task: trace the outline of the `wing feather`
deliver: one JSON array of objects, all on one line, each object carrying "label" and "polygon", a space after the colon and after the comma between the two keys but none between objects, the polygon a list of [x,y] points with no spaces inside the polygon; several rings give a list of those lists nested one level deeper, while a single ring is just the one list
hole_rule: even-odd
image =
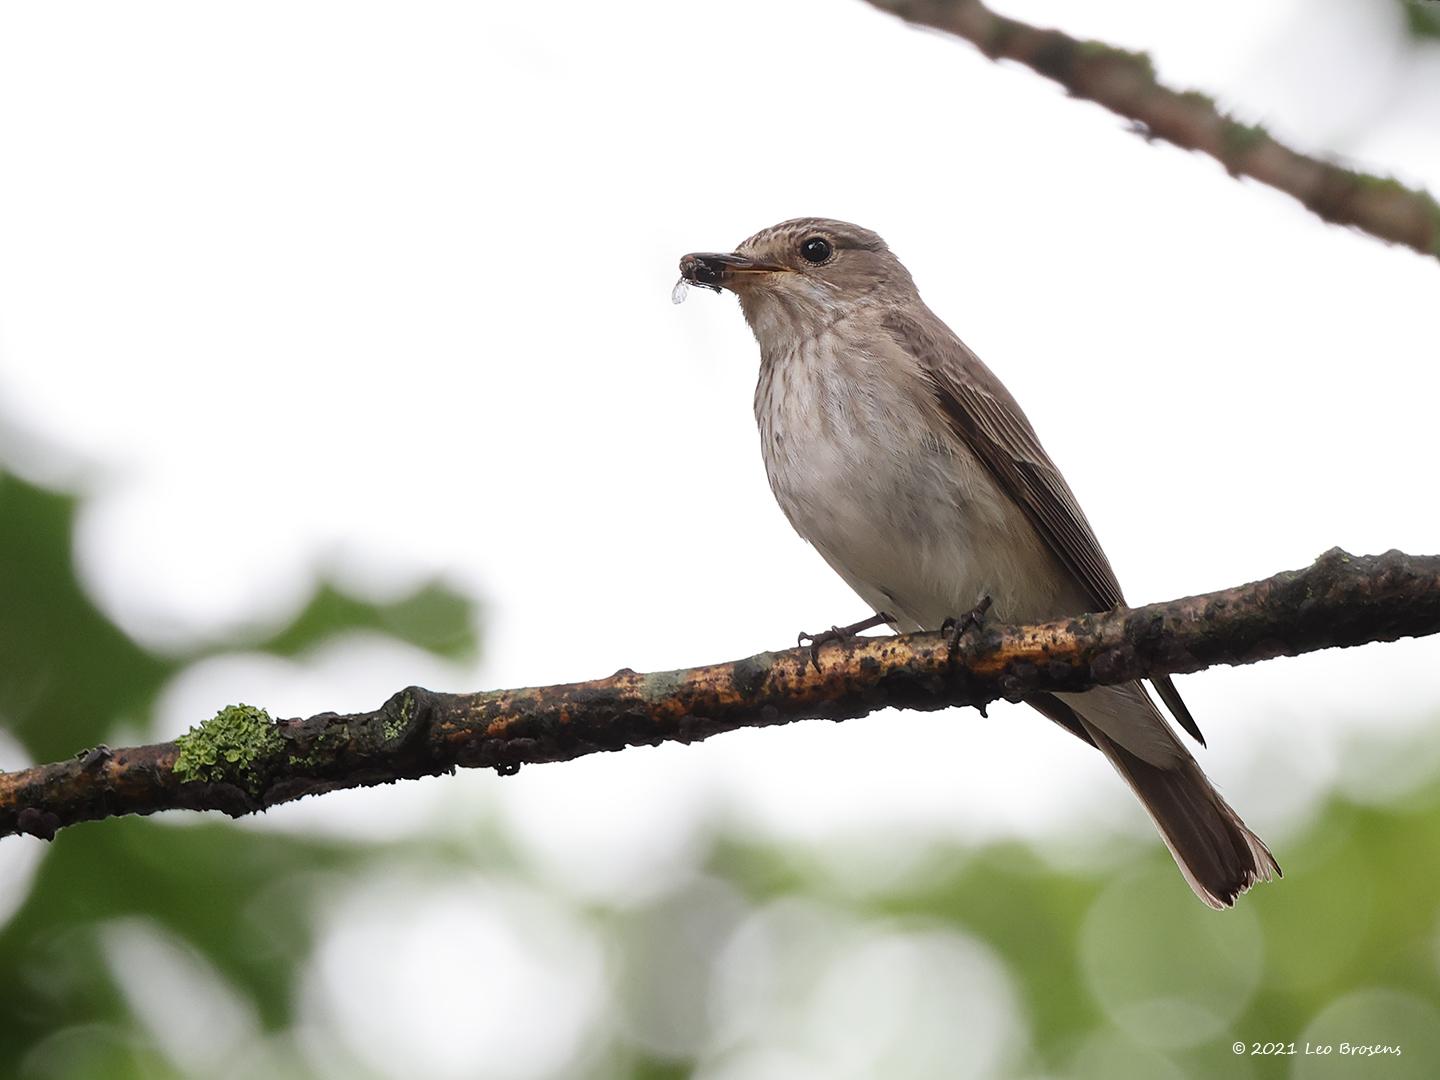
[{"label": "wing feather", "polygon": [[[926,308],[921,315],[895,310],[887,320],[887,327],[901,345],[915,357],[932,382],[938,400],[955,432],[1020,506],[1041,537],[1088,594],[1092,611],[1107,611],[1125,603],[1117,577],[1071,489],[1039,441],[1029,421],[1011,395],[977,356]],[[1154,679],[1158,692],[1182,726],[1203,745],[1204,738],[1168,676]]]}]

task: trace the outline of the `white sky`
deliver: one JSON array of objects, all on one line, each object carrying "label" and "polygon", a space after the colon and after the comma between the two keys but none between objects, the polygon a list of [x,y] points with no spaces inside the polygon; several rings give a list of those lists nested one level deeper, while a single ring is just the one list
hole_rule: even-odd
[{"label": "white sky", "polygon": [[[1076,489],[1136,604],[1221,587],[1303,565],[1324,549],[1440,551],[1434,470],[1437,263],[1318,222],[1274,191],[1229,179],[1214,162],[1128,135],[1119,120],[1036,77],[852,3],[348,4],[4,4],[0,15],[0,409],[50,449],[11,448],[23,473],[98,491],[81,522],[82,573],[103,607],[143,641],[167,647],[292,614],[319,565],[378,595],[441,572],[485,601],[486,655],[478,671],[451,670],[392,646],[352,642],[301,665],[243,658],[203,665],[169,694],[156,734],[167,737],[236,698],[288,714],[369,708],[410,681],[453,690],[568,680],[739,657],[866,611],[783,521],[766,487],[749,407],[758,355],[732,298],[698,294],[676,309],[668,299],[682,252],[728,248],[756,228],[799,213],[839,216],[879,229],[910,267],[928,300],[1011,386]],[[526,771],[503,782],[488,773],[318,800],[269,814],[270,826],[425,829],[441,804],[494,809],[531,857],[580,889],[626,889],[683,865],[710,823],[726,815],[761,833],[826,838],[861,830],[982,836],[1068,827],[1148,828],[1101,761],[1027,711],[997,707],[987,724],[970,712],[811,724]],[[1295,139],[1440,188],[1440,59],[1394,54],[1388,7],[1318,2],[1186,5],[1016,3],[1007,11],[1154,52],[1162,77],[1204,89]],[[1434,724],[1440,696],[1440,640],[1207,672],[1182,683],[1213,748],[1201,760],[1259,832],[1283,835],[1310,792],[1366,733]]]}]

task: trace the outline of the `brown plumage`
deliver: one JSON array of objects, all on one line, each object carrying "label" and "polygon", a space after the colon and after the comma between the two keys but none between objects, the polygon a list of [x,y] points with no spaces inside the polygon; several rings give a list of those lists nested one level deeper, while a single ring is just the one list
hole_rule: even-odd
[{"label": "brown plumage", "polygon": [[[680,263],[686,280],[735,292],[762,351],[755,410],[770,486],[791,523],[873,609],[890,613],[897,629],[933,629],[991,597],[993,617],[1003,621],[1036,621],[1123,605],[1119,583],[1076,499],[1019,407],[998,379],[921,300],[909,274],[876,233],[843,222],[808,217],[785,222],[749,237],[734,253],[688,255]],[[1196,895],[1213,907],[1227,907],[1251,885],[1281,873],[1267,848],[1223,800],[1138,682],[1073,694],[1038,696],[1029,704],[1103,753],[1145,806]],[[1199,729],[1169,678],[1156,678],[1154,687],[1180,724],[1204,745]]]}]

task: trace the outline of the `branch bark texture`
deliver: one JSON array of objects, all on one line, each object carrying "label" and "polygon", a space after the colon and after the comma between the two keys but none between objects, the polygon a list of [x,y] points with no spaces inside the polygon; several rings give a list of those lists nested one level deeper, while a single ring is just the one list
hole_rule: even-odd
[{"label": "branch bark texture", "polygon": [[1305,569],[1201,596],[1030,626],[985,626],[965,637],[953,659],[942,636],[932,633],[859,639],[823,647],[817,671],[806,648],[763,653],[733,662],[643,675],[625,668],[608,678],[565,685],[456,694],[405,688],[375,712],[272,721],[262,710],[234,705],[175,741],[114,751],[99,747],[62,762],[0,775],[0,836],[24,832],[51,839],[59,828],[83,821],[170,809],[219,810],[236,817],[311,794],[485,766],[507,775],[524,766],[669,741],[691,743],[735,728],[767,726],[808,718],[843,720],[888,707],[930,710],[1019,698],[1038,691],[1072,691],[1144,677],[1440,632],[1440,556],[1383,555],[1357,558],[1335,548]]},{"label": "branch bark texture", "polygon": [[1440,260],[1440,204],[1429,194],[1396,181],[1339,166],[1292,150],[1259,126],[1244,124],[1224,114],[1210,96],[1194,91],[1178,92],[1160,84],[1149,56],[1073,37],[1057,30],[1040,28],[997,14],[978,0],[868,0],[872,5],[916,25],[937,29],[969,40],[992,60],[1014,60],[1059,83],[1073,96],[1093,101],[1132,121],[1140,134],[1213,156],[1234,176],[1249,176],[1290,195],[1327,222],[1355,227],[1388,242],[1401,244]]}]

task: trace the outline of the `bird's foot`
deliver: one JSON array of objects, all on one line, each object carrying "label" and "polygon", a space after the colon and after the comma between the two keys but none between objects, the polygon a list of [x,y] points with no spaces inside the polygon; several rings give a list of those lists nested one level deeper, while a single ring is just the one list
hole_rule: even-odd
[{"label": "bird's foot", "polygon": [[[961,639],[969,631],[980,627],[992,603],[991,597],[985,595],[972,610],[958,617],[947,618],[940,627],[940,632],[947,637],[948,645],[948,658],[953,661],[957,653]],[[989,717],[985,704],[980,704],[975,707],[983,717]]]},{"label": "bird's foot", "polygon": [[972,610],[958,617],[947,618],[941,625],[940,632],[947,637],[949,656],[952,661],[958,650],[961,639],[969,631],[980,626],[992,604],[992,598],[986,595]]},{"label": "bird's foot", "polygon": [[843,627],[833,626],[828,630],[816,635],[801,631],[797,639],[797,647],[809,646],[811,662],[818,673],[821,669],[818,657],[820,647],[826,644],[844,642],[862,632],[894,621],[894,616],[884,612],[879,612],[871,617]]}]

